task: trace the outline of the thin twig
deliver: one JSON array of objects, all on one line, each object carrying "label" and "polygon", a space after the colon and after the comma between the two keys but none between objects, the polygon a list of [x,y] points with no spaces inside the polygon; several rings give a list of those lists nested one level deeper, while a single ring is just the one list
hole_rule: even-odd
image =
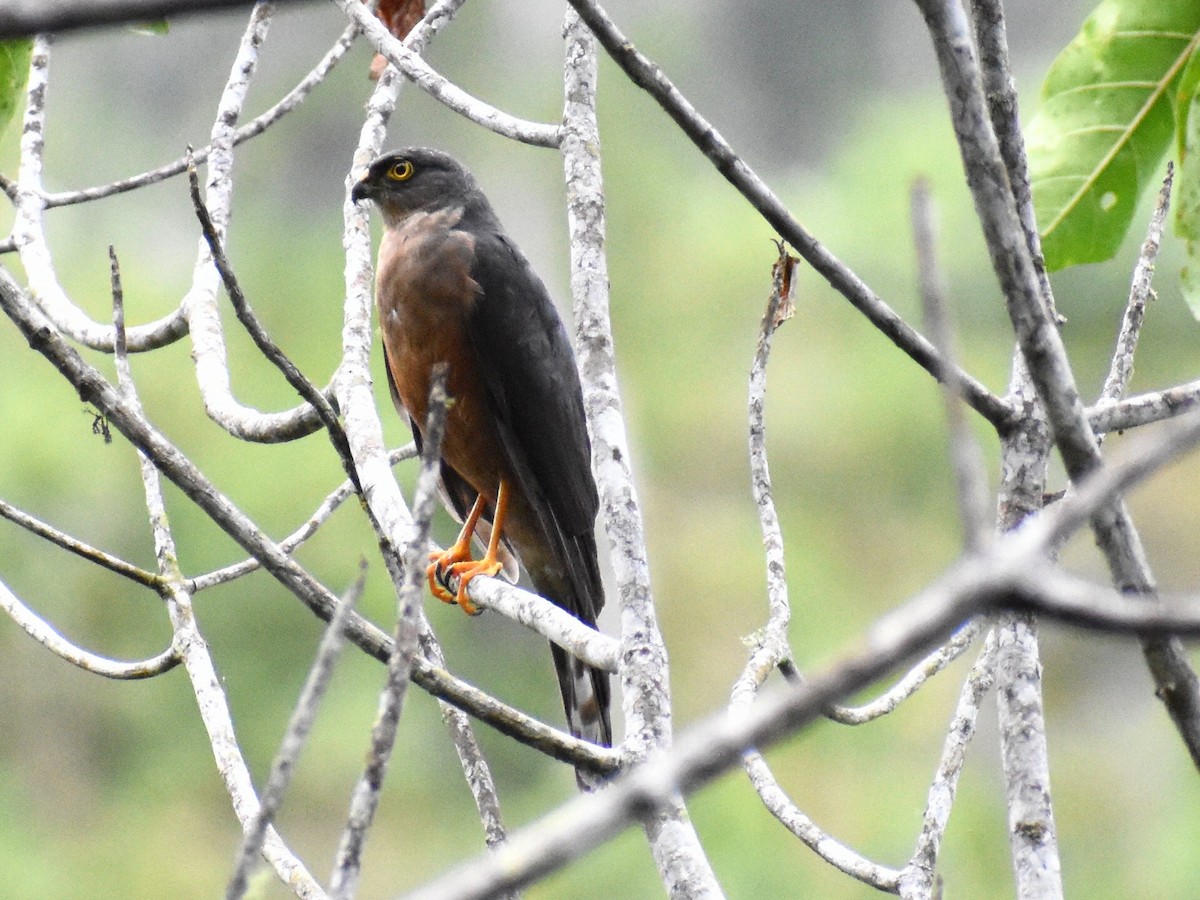
[{"label": "thin twig", "polygon": [[[320,424],[320,417],[310,403],[269,415],[241,404],[233,395],[225,338],[218,311],[217,294],[221,282],[207,239],[200,237],[192,282],[182,303],[190,335],[196,378],[208,416],[232,435],[249,441],[285,441],[310,433]],[[237,124],[258,65],[259,49],[267,37],[273,9],[270,3],[258,2],[254,8],[218,102],[211,133],[211,150],[207,167],[205,204],[219,243],[223,242],[232,206],[233,141]]]},{"label": "thin twig", "polygon": [[970,5],[974,35],[982,73],[982,81],[989,112],[989,117],[1008,176],[1009,185],[1041,294],[1051,319],[1058,325],[1065,324],[1065,319],[1057,311],[1041,248],[1040,235],[1037,224],[1015,81],[1010,64],[1007,35],[1003,6],[1000,0],[973,0]]},{"label": "thin twig", "polygon": [[[347,479],[331,492],[306,521],[290,535],[279,542],[280,549],[289,554],[310,539],[344,501],[356,493],[353,484]],[[261,564],[257,559],[249,558],[237,563],[189,579],[189,588],[193,594],[205,589],[230,582],[261,568]],[[415,444],[411,442],[403,447],[392,450],[388,455],[389,462],[393,465],[416,456]]]},{"label": "thin twig", "polygon": [[[444,701],[438,700],[443,723],[446,727],[480,818],[486,845],[490,848],[499,847],[507,838],[507,830],[503,822],[498,791],[489,765],[486,760],[470,719],[462,710]],[[420,637],[422,650],[434,665],[443,666],[444,662],[440,648],[435,641],[427,641],[425,636],[432,638],[432,632],[423,631]]]},{"label": "thin twig", "polygon": [[[791,613],[787,586],[783,538],[773,498],[765,438],[766,372],[774,330],[793,313],[796,261],[781,243],[778,258],[772,269],[772,288],[762,323],[749,378],[749,445],[752,492],[758,511],[766,558],[768,623],[754,635],[754,648],[732,690],[730,709],[750,707],[771,672],[782,666],[790,677],[800,678],[792,660],[787,636]],[[764,757],[756,749],[745,754],[742,763],[750,782],[766,808],[803,843],[837,869],[880,890],[893,890],[900,873],[875,864],[827,834],[791,800],[776,780]]]},{"label": "thin twig", "polygon": [[762,661],[773,668],[782,660],[792,657],[786,641],[791,617],[783,536],[774,500],[767,454],[765,416],[766,373],[774,331],[794,313],[794,297],[798,260],[787,253],[785,245],[780,244],[778,258],[772,267],[772,288],[762,321],[749,379],[749,448],[752,495],[758,510],[765,555],[768,610],[768,620],[759,641],[761,647],[771,649],[770,659]]},{"label": "thin twig", "polygon": [[134,680],[154,677],[175,668],[181,660],[178,648],[173,645],[157,655],[148,659],[133,661],[119,661],[90,652],[69,641],[24,604],[4,583],[0,580],[0,608],[19,626],[36,641],[63,659],[85,671],[115,680]]},{"label": "thin twig", "polygon": [[363,562],[357,579],[341,598],[338,608],[326,627],[313,662],[274,759],[266,784],[261,793],[259,809],[244,832],[233,874],[226,891],[226,900],[241,900],[248,888],[251,869],[261,850],[268,828],[272,824],[292,779],[296,763],[313,725],[319,704],[325,693],[344,644],[344,627],[348,614],[357,604],[365,589],[366,566]]},{"label": "thin twig", "polygon": [[[636,85],[649,92],[716,168],[739,191],[788,244],[903,352],[932,374],[937,370],[938,354],[930,342],[907,324],[844,264],[803,228],[779,199],[718,132],[676,88],[658,66],[641,54],[594,0],[569,0],[614,60]],[[967,373],[959,373],[965,401],[998,429],[1006,426],[1014,413],[1010,406]]]},{"label": "thin twig", "polygon": [[1200,379],[1167,389],[1134,396],[1111,404],[1103,403],[1087,409],[1088,423],[1096,433],[1126,430],[1176,417],[1195,409],[1200,403]]},{"label": "thin twig", "polygon": [[76,555],[146,587],[158,589],[162,583],[160,577],[126,561],[96,548],[24,512],[0,498],[0,516]]},{"label": "thin twig", "polygon": [[[46,120],[45,101],[49,81],[50,43],[48,36],[35,38],[32,50],[21,139],[21,153],[16,190],[16,213],[13,228],[13,237],[25,270],[30,293],[35,297],[39,307],[57,329],[75,341],[91,348],[111,352],[113,348],[112,326],[94,321],[70,300],[58,279],[48,245],[45,228],[45,205],[43,180]],[[186,334],[187,323],[179,309],[163,318],[126,332],[129,351],[154,349],[171,343]]]},{"label": "thin twig", "polygon": [[313,409],[324,427],[348,477],[359,495],[363,496],[363,490],[345,434],[336,412],[324,395],[283,352],[271,338],[249,305],[224,252],[216,227],[200,192],[198,175],[195,166],[189,167],[189,182],[193,205],[214,264],[221,278],[236,315],[261,353],[280,371],[288,382]]},{"label": "thin twig", "polygon": [[991,535],[989,516],[990,499],[981,450],[967,424],[960,401],[961,389],[958,380],[957,351],[943,276],[937,258],[937,226],[934,206],[927,181],[919,180],[912,185],[911,212],[925,325],[940,355],[938,379],[942,384],[950,457],[956,485],[956,496],[966,552],[974,552],[985,546]]},{"label": "thin twig", "polygon": [[245,0],[105,0],[99,3],[94,0],[7,0],[0,10],[0,40],[32,35],[129,22],[142,22],[161,17],[172,17],[231,7],[245,7]]},{"label": "thin twig", "polygon": [[455,112],[493,132],[523,143],[552,148],[557,147],[560,135],[558,126],[521,120],[474,97],[434,71],[409,45],[393,36],[376,16],[359,0],[333,0],[352,22],[358,26],[367,40],[411,81],[434,98]]},{"label": "thin twig", "polygon": [[893,712],[905,701],[911,697],[931,678],[944,670],[971,646],[980,631],[977,623],[969,623],[960,629],[943,645],[930,653],[908,671],[889,689],[871,701],[856,706],[834,705],[825,713],[829,719],[843,725],[856,726],[868,723]]},{"label": "thin twig", "polygon": [[[249,122],[237,128],[232,137],[232,145],[236,146],[261,134],[301,104],[346,54],[358,34],[357,26],[350,25],[316,65],[297,85],[270,108]],[[155,169],[103,185],[69,191],[44,194],[44,200],[47,208],[92,201],[157,183],[186,172],[190,161],[195,165],[201,165],[207,160],[212,150],[212,144],[207,144]]]},{"label": "thin twig", "polygon": [[441,447],[449,405],[447,382],[448,366],[441,362],[432,373],[419,476],[415,491],[413,508],[416,534],[404,551],[398,601],[399,607],[384,687],[380,695],[365,768],[354,789],[346,824],[341,837],[329,883],[332,900],[350,900],[356,892],[361,869],[361,857],[368,831],[377,808],[394,746],[407,687],[418,648],[419,612],[424,586],[424,565],[427,555],[430,525],[437,500]]},{"label": "thin twig", "polygon": [[1174,173],[1173,163],[1169,161],[1166,174],[1159,192],[1146,237],[1142,244],[1138,260],[1134,268],[1129,296],[1109,370],[1095,407],[1120,400],[1124,395],[1133,373],[1133,363],[1147,304],[1155,296],[1152,283],[1166,217],[1169,210]]},{"label": "thin twig", "polygon": [[934,896],[938,854],[954,803],[958,782],[965,760],[967,746],[973,737],[980,706],[984,697],[992,687],[996,648],[995,635],[990,635],[963,685],[955,712],[950,724],[937,771],[929,791],[922,826],[913,855],[901,875],[897,891],[904,900],[922,900]]},{"label": "thin twig", "polygon": [[[766,372],[774,330],[794,312],[795,271],[798,260],[788,254],[782,243],[772,271],[772,288],[763,319],[749,379],[749,440],[752,492],[758,510],[767,564],[768,623],[754,636],[754,649],[732,690],[730,708],[745,708],[751,705],[770,673],[792,658],[787,636],[791,613],[788,595],[782,534],[773,498],[765,438]],[[878,865],[845,846],[820,828],[786,795],[760,752],[747,752],[742,762],[751,784],[767,809],[787,828],[820,857],[844,873],[884,891],[893,891],[901,873]]]},{"label": "thin twig", "polygon": [[[164,582],[163,594],[175,635],[175,645],[183,661],[220,774],[230,797],[235,814],[245,830],[260,810],[249,772],[236,735],[223,686],[195,617],[185,580],[179,568],[176,547],[165,506],[159,472],[150,458],[139,453],[139,465],[160,574]],[[113,342],[120,398],[138,417],[144,417],[129,363],[124,325],[124,307],[119,266],[115,251],[109,247],[113,304],[114,336]],[[320,886],[272,828],[262,838],[263,855],[272,865],[281,881],[303,900],[324,900],[325,895]]]}]

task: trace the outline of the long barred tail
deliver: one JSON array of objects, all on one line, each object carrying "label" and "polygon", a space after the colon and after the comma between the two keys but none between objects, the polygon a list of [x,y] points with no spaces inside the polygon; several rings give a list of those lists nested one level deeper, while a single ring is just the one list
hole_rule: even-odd
[{"label": "long barred tail", "polygon": [[[612,733],[610,715],[611,690],[607,673],[583,663],[558,646],[551,644],[551,648],[569,729],[573,736],[607,747],[612,745]],[[576,779],[581,790],[593,790],[598,783],[595,777],[576,769]]]}]

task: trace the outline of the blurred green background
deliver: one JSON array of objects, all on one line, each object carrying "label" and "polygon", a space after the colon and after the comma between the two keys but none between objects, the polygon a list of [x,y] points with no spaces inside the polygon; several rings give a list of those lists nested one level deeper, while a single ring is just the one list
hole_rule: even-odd
[{"label": "blurred green background", "polygon": [[[775,254],[770,231],[644,95],[603,62],[601,106],[616,347],[679,730],[723,705],[766,610],[760,539],[746,465],[746,379]],[[930,178],[940,210],[942,247],[966,367],[998,392],[1007,380],[1011,335],[974,221],[919,14],[910,3],[622,3],[609,4],[616,20],[666,70],[817,236],[911,322],[920,322],[906,198],[914,176]],[[788,553],[793,645],[802,668],[830,662],[871,621],[937,575],[960,547],[937,390],[931,381],[810,272],[802,271],[798,313],[777,336],[769,377],[767,440]],[[46,653],[11,623],[0,623],[0,882],[8,898],[215,897],[224,889],[239,836],[182,671],[144,683],[108,683]],[[1200,781],[1157,702],[1134,641],[1046,629],[1043,651],[1054,799],[1068,895],[1082,897],[1190,897],[1200,882]],[[367,48],[359,45],[303,108],[237,152],[231,256],[252,303],[274,337],[315,382],[325,383],[339,359],[342,287],[341,198],[369,87]],[[244,19],[231,13],[176,21],[167,36],[149,38],[119,28],[61,37],[52,49],[46,182],[52,191],[100,183],[158,165],[205,141]],[[120,436],[104,445],[79,399],[9,326],[0,329],[0,496],[95,545],[153,567],[135,455]],[[784,787],[822,827],[873,858],[897,867],[908,857],[965,666],[963,660],[888,719],[853,730],[822,723],[768,754]],[[63,285],[98,320],[108,316],[107,245],[120,254],[131,323],[169,312],[188,288],[198,235],[182,178],[140,192],[51,212],[48,229]],[[278,538],[294,530],[342,477],[323,435],[271,448],[236,442],[204,417],[185,342],[132,361],[149,414],[237,504]],[[368,844],[361,897],[389,897],[480,851],[482,836],[434,701],[412,690],[378,823]],[[195,605],[227,691],[243,747],[257,778],[263,778],[320,636],[318,622],[267,576],[200,594]],[[567,252],[560,158],[471,127],[408,87],[390,127],[390,145],[433,144],[470,164],[557,298],[567,298]],[[469,90],[521,116],[553,122],[561,113],[561,4],[469,3],[428,54],[434,65]],[[170,639],[158,598],[0,523],[0,578],[72,639],[109,656],[150,656]],[[351,651],[340,666],[280,818],[284,836],[320,879],[326,877],[368,739],[383,668]],[[863,898],[875,892],[834,872],[780,828],[736,772],[695,795],[690,810],[729,896]],[[949,898],[1012,895],[992,702],[986,702],[940,860]],[[561,715],[545,643],[493,615],[474,620],[433,602],[428,612],[456,673],[555,723]],[[1114,261],[1054,278],[1066,339],[1085,398],[1103,382],[1138,238]],[[1200,463],[1180,464],[1131,500],[1161,584],[1182,590],[1200,583],[1195,541]],[[1196,377],[1200,332],[1177,295],[1178,259],[1165,250],[1132,390],[1149,390]],[[283,4],[264,47],[247,114],[264,110],[308,70],[343,27],[333,7]],[[634,830],[528,891],[528,897],[656,897],[662,893],[642,835]],[[336,592],[350,584],[363,557],[371,561],[364,611],[386,625],[395,605],[367,525],[351,502],[296,556]],[[510,828],[534,820],[574,792],[571,773],[481,727]],[[1032,112],[1042,71],[1084,18],[1088,4],[1009,4],[1023,114]],[[185,571],[197,574],[241,558],[236,547],[170,488],[168,498]],[[228,330],[235,393],[262,410],[291,406],[296,398],[234,326]],[[1085,535],[1066,549],[1067,564],[1103,578],[1103,568]],[[16,174],[15,131],[2,142],[0,172]],[[995,478],[997,442],[977,428]],[[390,441],[403,444],[408,433],[387,411]],[[258,896],[284,895],[268,875]],[[110,358],[84,354],[111,374]]]}]

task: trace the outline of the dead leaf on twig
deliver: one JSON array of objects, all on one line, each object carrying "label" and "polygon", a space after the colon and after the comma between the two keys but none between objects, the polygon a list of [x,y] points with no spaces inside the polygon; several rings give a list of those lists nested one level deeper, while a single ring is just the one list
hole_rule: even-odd
[{"label": "dead leaf on twig", "polygon": [[[376,13],[377,16],[394,36],[402,41],[412,29],[425,15],[425,0],[380,0]],[[388,60],[380,54],[376,54],[371,64],[370,79],[376,82],[388,64]]]}]

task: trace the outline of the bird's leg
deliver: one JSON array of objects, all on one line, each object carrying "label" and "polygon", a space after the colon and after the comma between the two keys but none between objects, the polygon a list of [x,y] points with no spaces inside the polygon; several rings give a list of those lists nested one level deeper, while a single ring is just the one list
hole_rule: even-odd
[{"label": "bird's leg", "polygon": [[427,567],[427,575],[432,595],[447,603],[456,603],[455,595],[449,592],[439,581],[439,573],[443,571],[449,572],[451,566],[465,562],[471,562],[471,544],[477,524],[486,506],[486,499],[480,494],[465,520],[456,541],[444,551],[434,551],[429,554],[430,563]]},{"label": "bird's leg", "polygon": [[502,531],[508,503],[508,487],[505,481],[501,480],[498,490],[490,538],[485,556],[477,561],[468,559],[448,566],[447,575],[458,576],[459,584],[455,602],[469,615],[476,615],[479,611],[467,596],[467,588],[470,580],[479,575],[495,576],[503,566],[498,557]]}]

